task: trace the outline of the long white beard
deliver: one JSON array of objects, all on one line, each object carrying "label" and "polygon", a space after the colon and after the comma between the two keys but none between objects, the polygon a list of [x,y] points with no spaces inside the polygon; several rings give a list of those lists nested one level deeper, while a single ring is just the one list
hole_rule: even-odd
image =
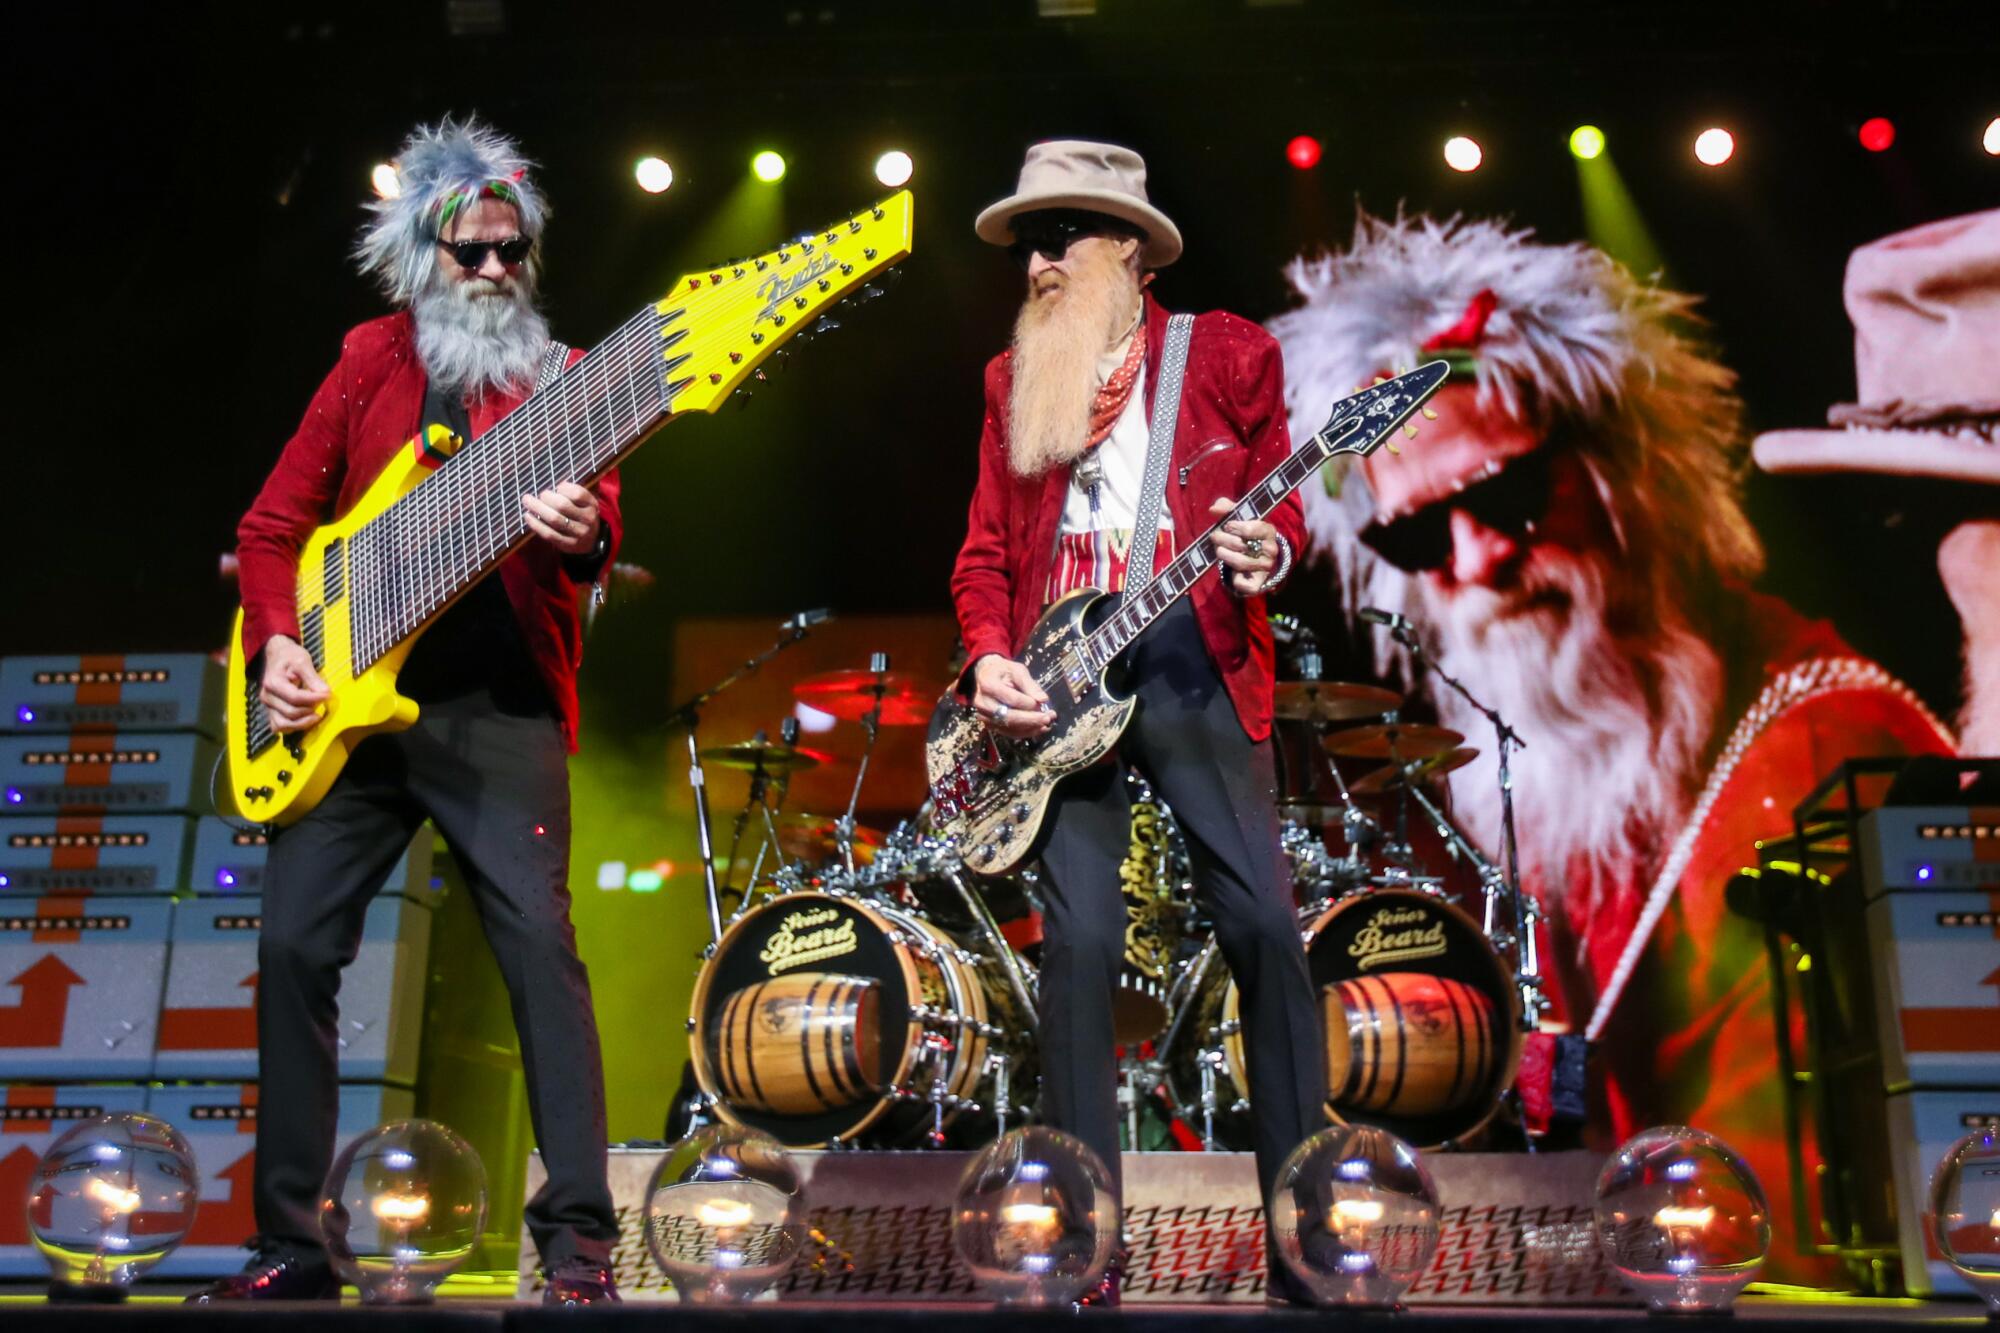
[{"label": "long white beard", "polygon": [[[1723,690],[1723,664],[1668,599],[1655,595],[1641,633],[1614,629],[1606,561],[1559,558],[1530,563],[1524,588],[1505,595],[1471,587],[1440,595],[1421,584],[1441,641],[1440,664],[1513,725],[1527,744],[1510,761],[1522,871],[1540,884],[1552,908],[1561,902],[1593,912],[1622,879],[1647,878],[1692,805]],[[1496,856],[1502,844],[1501,804],[1489,722],[1445,686],[1433,689],[1441,720],[1482,750],[1480,758],[1451,778],[1456,813],[1476,841]]]},{"label": "long white beard", "polygon": [[418,355],[428,375],[444,391],[479,397],[491,392],[518,393],[533,387],[549,338],[547,322],[535,307],[530,284],[515,277],[498,284],[482,279],[457,282],[439,276],[412,302]]},{"label": "long white beard", "polygon": [[1105,250],[1073,263],[1070,278],[1046,271],[1041,280],[1060,289],[1060,297],[1031,292],[1016,321],[1008,422],[1010,467],[1017,476],[1031,477],[1074,461],[1084,450],[1098,387],[1098,360],[1130,323],[1138,298],[1137,281],[1113,251]]}]

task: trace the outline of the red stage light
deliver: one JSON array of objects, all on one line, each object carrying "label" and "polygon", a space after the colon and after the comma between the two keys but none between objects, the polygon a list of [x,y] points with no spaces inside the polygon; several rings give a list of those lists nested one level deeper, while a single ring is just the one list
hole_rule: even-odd
[{"label": "red stage light", "polygon": [[1290,140],[1286,149],[1286,155],[1291,165],[1300,170],[1308,170],[1318,164],[1322,154],[1322,146],[1318,140],[1308,135],[1299,135]]},{"label": "red stage light", "polygon": [[1895,138],[1895,127],[1889,119],[1884,117],[1873,117],[1863,122],[1859,128],[1858,137],[1861,144],[1868,152],[1884,152],[1893,145]]}]

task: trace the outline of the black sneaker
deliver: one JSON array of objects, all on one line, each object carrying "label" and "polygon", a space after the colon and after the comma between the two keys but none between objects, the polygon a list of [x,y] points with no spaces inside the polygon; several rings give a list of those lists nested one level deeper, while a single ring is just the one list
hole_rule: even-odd
[{"label": "black sneaker", "polygon": [[544,1271],[543,1304],[548,1306],[577,1307],[595,1304],[621,1303],[614,1272],[609,1266],[586,1259],[574,1257],[560,1261]]},{"label": "black sneaker", "polygon": [[224,1278],[186,1298],[189,1304],[205,1304],[232,1301],[269,1300],[289,1301],[338,1300],[341,1286],[324,1255],[270,1245],[254,1237],[250,1243],[252,1256],[242,1271]]}]

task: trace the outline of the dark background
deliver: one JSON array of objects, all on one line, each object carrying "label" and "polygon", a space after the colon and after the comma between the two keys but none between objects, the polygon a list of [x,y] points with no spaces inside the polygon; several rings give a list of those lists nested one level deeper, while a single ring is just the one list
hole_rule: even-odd
[{"label": "dark background", "polygon": [[[7,96],[18,137],[8,231],[14,320],[2,652],[211,648],[223,640],[234,590],[217,579],[217,555],[350,325],[383,309],[347,261],[369,175],[416,121],[475,109],[526,143],[555,206],[545,286],[558,336],[587,344],[684,270],[720,257],[688,249],[765,145],[791,159],[780,211],[789,232],[828,220],[879,193],[870,164],[888,146],[916,156],[917,250],[897,291],[812,348],[745,412],[678,423],[627,467],[628,558],[659,576],[598,620],[585,679],[593,732],[643,744],[663,731],[674,621],[830,605],[850,613],[939,611],[970,485],[982,362],[1004,340],[1020,278],[969,230],[976,209],[1009,190],[1027,142],[1072,134],[1129,141],[1148,156],[1155,200],[1180,223],[1189,250],[1156,288],[1170,305],[1268,316],[1287,304],[1280,267],[1296,253],[1344,238],[1353,206],[1509,215],[1555,241],[1583,234],[1570,127],[1597,123],[1677,285],[1706,296],[1715,341],[1741,378],[1753,428],[1815,424],[1854,388],[1840,273],[1856,244],[1921,221],[2000,204],[2000,161],[1980,152],[1979,131],[2000,107],[2000,9],[1990,3],[1606,3],[1101,0],[1091,17],[1042,19],[1033,2],[567,5],[488,0],[342,4],[279,1],[251,6],[100,6],[10,19]],[[1955,708],[1956,632],[1930,564],[1941,512],[1969,502],[1934,485],[1751,478],[1752,515],[1772,551],[1767,587],[1824,616],[1946,710]],[[1698,168],[1687,146],[1709,122],[1735,129],[1739,155],[1719,172]],[[1470,177],[1446,169],[1438,146],[1459,131],[1483,142],[1488,164]],[[657,198],[636,190],[630,164],[647,151],[673,162],[678,183]],[[1296,580],[1286,604],[1334,634],[1324,578]],[[1854,127],[1873,113],[1893,116],[1900,138],[1887,155],[1863,153]],[[1282,151],[1302,131],[1327,146],[1316,171],[1294,172]],[[775,243],[776,234],[731,237],[736,253]]]}]

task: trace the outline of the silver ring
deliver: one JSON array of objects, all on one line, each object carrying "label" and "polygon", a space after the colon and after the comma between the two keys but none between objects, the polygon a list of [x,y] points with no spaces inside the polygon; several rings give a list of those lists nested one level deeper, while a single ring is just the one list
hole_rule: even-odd
[{"label": "silver ring", "polygon": [[1003,703],[996,705],[992,718],[995,723],[1003,722],[1009,710],[1008,706]]},{"label": "silver ring", "polygon": [[1261,557],[1263,550],[1263,542],[1261,538],[1253,537],[1245,540],[1246,553],[1253,558]]}]

